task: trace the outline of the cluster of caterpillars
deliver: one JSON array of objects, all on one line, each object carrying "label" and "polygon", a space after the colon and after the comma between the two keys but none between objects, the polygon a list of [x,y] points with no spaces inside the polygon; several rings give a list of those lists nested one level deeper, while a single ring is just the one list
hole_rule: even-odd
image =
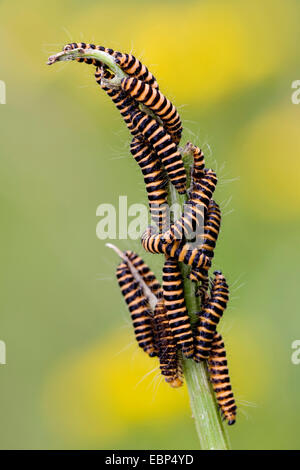
[{"label": "cluster of caterpillars", "polygon": [[[117,266],[116,275],[121,291],[130,312],[136,339],[140,347],[151,357],[158,356],[161,373],[172,387],[177,388],[183,384],[183,380],[180,355],[179,350],[185,356],[198,362],[203,360],[207,361],[209,374],[222,415],[230,425],[234,424],[236,416],[236,406],[230,382],[224,343],[222,337],[216,330],[216,326],[228,302],[228,288],[224,276],[219,272],[214,272],[214,279],[211,284],[209,301],[204,304],[201,311],[197,314],[198,318],[196,325],[192,326],[186,307],[184,298],[183,281],[178,262],[171,258],[166,259],[163,268],[162,287],[158,282],[154,274],[140,256],[132,251],[127,251],[122,254],[123,261]],[[153,296],[155,300],[153,305]]]},{"label": "cluster of caterpillars", "polygon": [[[63,51],[96,49],[109,54],[126,75],[116,86],[114,73],[102,62],[93,58],[76,58],[77,61],[94,65],[96,81],[112,100],[120,112],[132,136],[130,149],[143,174],[152,222],[142,236],[142,245],[147,252],[163,254],[165,258],[161,287],[150,269],[138,255],[130,251],[124,252],[116,273],[121,290],[130,311],[136,338],[140,347],[150,356],[158,356],[162,375],[173,388],[183,385],[180,354],[197,362],[207,361],[209,374],[222,415],[230,425],[235,423],[236,406],[230,382],[224,343],[216,329],[228,303],[229,291],[224,275],[219,271],[215,271],[213,280],[209,280],[209,273],[220,228],[221,216],[220,208],[212,197],[218,180],[215,172],[205,167],[204,153],[196,146],[188,142],[183,150],[178,147],[182,132],[181,119],[174,105],[163,95],[153,74],[140,61],[130,54],[121,53],[105,47],[83,43],[73,43],[65,46]],[[198,284],[197,294],[201,297],[202,308],[197,314],[197,323],[193,326],[186,307],[180,263],[190,266],[189,279]],[[167,185],[169,181],[179,193],[186,195],[182,216],[172,224],[168,223]],[[187,177],[182,158],[182,154],[189,154],[193,159],[190,187],[187,191]]]}]

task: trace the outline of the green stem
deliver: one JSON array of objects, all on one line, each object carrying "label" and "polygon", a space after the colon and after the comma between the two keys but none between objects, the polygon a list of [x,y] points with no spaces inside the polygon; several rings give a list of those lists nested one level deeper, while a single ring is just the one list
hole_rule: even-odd
[{"label": "green stem", "polygon": [[[206,450],[226,450],[230,448],[229,440],[223,425],[213,389],[210,382],[208,374],[207,366],[205,362],[197,363],[193,360],[182,357],[183,372],[188,389],[193,417],[194,418],[201,449]],[[193,324],[196,319],[196,314],[201,308],[199,299],[196,295],[196,288],[195,283],[187,279],[190,268],[182,264],[180,266],[184,281],[184,292],[186,305]],[[178,204],[182,207],[185,199],[177,193],[173,186],[169,183],[169,205]],[[185,155],[184,150],[182,152],[185,165],[187,168],[187,173],[189,176],[190,162],[189,155]]]},{"label": "green stem", "polygon": [[75,60],[78,58],[86,58],[95,59],[101,62],[107,66],[115,75],[115,81],[113,82],[116,86],[120,83],[122,79],[128,76],[121,68],[117,65],[113,56],[103,51],[96,49],[74,49],[60,52],[56,54],[49,57],[47,64],[50,65],[60,61],[66,61]]}]

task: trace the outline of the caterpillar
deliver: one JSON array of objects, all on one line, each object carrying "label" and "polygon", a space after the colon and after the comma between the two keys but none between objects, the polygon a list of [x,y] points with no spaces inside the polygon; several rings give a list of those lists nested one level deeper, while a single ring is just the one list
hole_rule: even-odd
[{"label": "caterpillar", "polygon": [[182,126],[180,117],[174,105],[156,88],[154,88],[149,84],[137,79],[136,77],[130,77],[126,78],[123,78],[121,82],[121,88],[137,101],[142,103],[154,112],[161,120],[166,130],[170,135],[175,143],[178,144],[180,140],[182,131]]},{"label": "caterpillar", "polygon": [[204,306],[202,310],[199,314],[199,323],[196,328],[195,341],[195,354],[194,358],[196,362],[200,362],[202,360],[208,359],[210,352],[213,339],[216,329],[225,309],[226,309],[229,298],[229,290],[224,276],[219,270],[214,272],[215,277],[212,284],[211,293],[209,300]]},{"label": "caterpillar", "polygon": [[167,182],[160,161],[155,153],[148,144],[139,138],[137,137],[132,140],[130,148],[132,154],[140,167],[144,177],[150,210],[152,220],[158,227],[160,232],[165,227],[168,213],[166,184]]},{"label": "caterpillar", "polygon": [[[142,80],[147,83],[153,87],[158,88],[157,82],[155,78],[145,65],[143,65],[140,61],[130,54],[121,53],[110,48],[106,48],[102,46],[92,44],[80,43],[71,43],[64,46],[63,51],[67,51],[75,49],[94,49],[99,50],[105,52],[114,57],[115,61],[120,67],[121,69],[129,75],[132,75]],[[97,66],[103,65],[102,63],[96,59],[82,58],[75,59],[79,62],[83,62]]]},{"label": "caterpillar", "polygon": [[138,283],[134,278],[130,270],[125,262],[121,262],[118,266],[116,272],[116,276],[123,295],[130,311],[136,339],[140,347],[151,357],[156,356],[157,354],[157,349],[154,343],[153,330],[151,319],[151,313],[146,299]]},{"label": "caterpillar", "polygon": [[205,164],[205,159],[202,150],[190,142],[187,142],[184,148],[183,147],[183,152],[185,155],[189,155],[193,157],[193,165],[191,175],[193,180],[198,180],[204,176]]},{"label": "caterpillar", "polygon": [[177,241],[174,241],[168,245],[163,242],[163,234],[158,235],[157,233],[153,234],[153,227],[149,226],[145,231],[142,236],[141,241],[143,248],[147,251],[151,253],[164,254],[175,259],[180,262],[182,262],[187,265],[192,266],[192,268],[202,268],[207,272],[211,265],[210,259],[205,255],[197,248],[192,248],[191,244]]},{"label": "caterpillar", "polygon": [[173,142],[171,137],[157,121],[145,113],[145,112],[134,110],[131,117],[134,132],[138,131],[150,144],[153,147],[164,166],[170,180],[180,194],[184,194],[186,191],[186,173],[180,153],[178,152],[176,144]]},{"label": "caterpillar", "polygon": [[178,346],[182,349],[183,354],[188,358],[192,358],[194,353],[193,338],[191,324],[185,303],[182,276],[177,261],[173,259],[167,259],[164,264],[163,269],[163,280],[162,284],[164,301],[171,330]]},{"label": "caterpillar", "polygon": [[163,237],[165,242],[168,243],[175,239],[179,240],[184,239],[188,239],[192,234],[196,236],[196,239],[199,239],[199,228],[203,227],[206,211],[208,209],[212,195],[215,189],[217,181],[216,174],[211,170],[206,170],[204,175],[194,187],[193,191],[189,195],[189,200],[183,207],[183,215],[173,224],[172,224],[169,230],[165,232]]},{"label": "caterpillar", "polygon": [[[165,250],[162,245],[165,244],[169,245],[172,241],[188,239],[192,234],[196,235],[197,242],[199,242],[199,237],[201,240],[200,245],[197,243],[197,249],[203,249],[203,253],[206,255],[211,255],[211,250],[207,249],[212,230],[210,226],[216,217],[217,205],[210,206],[210,200],[216,185],[217,179],[215,173],[211,170],[206,170],[205,176],[201,179],[201,183],[197,183],[195,191],[191,192],[188,202],[183,207],[183,214],[166,232],[151,236],[151,246],[156,247],[154,246],[161,247],[161,251],[154,251],[156,252],[165,253]],[[201,239],[197,230],[201,225],[205,218],[205,214],[207,207],[211,207],[210,215],[212,220],[208,220],[206,229],[207,229],[206,239]],[[144,247],[147,251],[152,251],[147,248],[148,245]],[[202,243],[207,242],[207,246]]]},{"label": "caterpillar", "polygon": [[156,306],[154,314],[154,323],[155,339],[158,351],[158,356],[160,363],[161,374],[165,377],[165,381],[170,384],[171,387],[176,388],[180,387],[183,384],[181,366],[178,357],[175,338],[174,338],[170,327],[168,318],[163,300],[160,300]]},{"label": "caterpillar", "polygon": [[124,253],[143,279],[146,284],[152,292],[158,299],[162,298],[163,294],[162,289],[160,284],[157,280],[154,274],[150,269],[148,265],[144,262],[142,258],[134,252],[129,250]]},{"label": "caterpillar", "polygon": [[208,368],[209,374],[220,410],[229,425],[233,425],[236,420],[236,412],[237,408],[231,386],[227,362],[225,346],[222,337],[219,333],[215,332],[212,343],[210,354],[208,360]]},{"label": "caterpillar", "polygon": [[124,120],[129,130],[134,137],[139,134],[139,130],[134,130],[131,118],[131,113],[137,109],[137,105],[132,98],[127,95],[123,90],[119,89],[111,88],[107,86],[102,84],[102,78],[110,78],[111,76],[110,72],[106,69],[102,67],[96,67],[95,77],[96,81],[112,100],[116,106]]},{"label": "caterpillar", "polygon": [[[90,44],[81,42],[79,43],[72,43],[68,44],[63,47],[63,51],[68,51],[76,49],[85,49],[83,50],[90,49],[96,49],[96,47],[94,44]],[[82,62],[96,66],[101,66],[102,64],[100,60],[89,58],[76,58],[77,63],[78,62]],[[108,52],[108,51],[109,50],[105,51]]]}]

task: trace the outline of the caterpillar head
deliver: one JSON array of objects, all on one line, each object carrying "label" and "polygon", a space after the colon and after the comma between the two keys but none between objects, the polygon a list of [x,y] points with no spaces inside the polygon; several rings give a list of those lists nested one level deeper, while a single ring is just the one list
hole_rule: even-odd
[{"label": "caterpillar head", "polygon": [[226,415],[226,420],[228,425],[233,425],[235,423],[236,419],[236,414],[232,412],[231,412],[227,414]]}]

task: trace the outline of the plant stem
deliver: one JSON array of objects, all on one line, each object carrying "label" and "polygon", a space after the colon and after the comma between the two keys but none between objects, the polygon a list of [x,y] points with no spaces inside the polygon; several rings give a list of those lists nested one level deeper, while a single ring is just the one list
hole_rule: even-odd
[{"label": "plant stem", "polygon": [[[218,407],[208,374],[207,366],[205,362],[197,363],[193,360],[182,357],[182,361],[184,376],[187,384],[192,412],[200,444],[201,450],[226,450],[230,448],[228,437],[223,425]],[[199,297],[196,297],[196,288],[195,283],[186,278],[190,268],[180,262],[180,267],[184,281],[184,293],[186,305],[193,324],[196,319],[196,313],[201,309]],[[182,207],[185,199],[177,193],[173,186],[169,183],[169,205],[178,204]],[[183,148],[182,155],[189,176],[190,171],[190,162],[189,155],[186,155]]]}]

